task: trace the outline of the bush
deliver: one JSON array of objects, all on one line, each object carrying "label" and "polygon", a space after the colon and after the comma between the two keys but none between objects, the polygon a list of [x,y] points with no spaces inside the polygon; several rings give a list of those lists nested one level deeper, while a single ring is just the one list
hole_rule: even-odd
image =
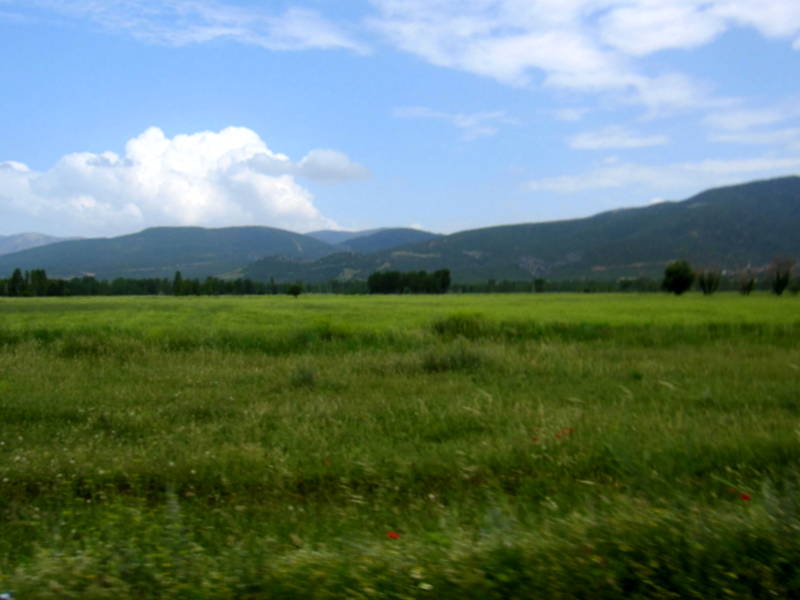
[{"label": "bush", "polygon": [[666,291],[671,292],[677,295],[681,295],[690,288],[695,278],[695,274],[687,261],[683,260],[678,260],[667,265],[662,284],[662,288]]}]

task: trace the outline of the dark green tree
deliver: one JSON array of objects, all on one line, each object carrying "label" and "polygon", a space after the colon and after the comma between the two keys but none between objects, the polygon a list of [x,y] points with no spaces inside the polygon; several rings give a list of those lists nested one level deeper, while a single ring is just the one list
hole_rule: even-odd
[{"label": "dark green tree", "polygon": [[681,295],[689,289],[694,281],[695,275],[691,267],[687,261],[683,260],[678,260],[668,264],[665,269],[664,278],[662,282],[662,288],[666,291],[673,293],[677,295]]},{"label": "dark green tree", "polygon": [[768,270],[770,274],[770,285],[773,293],[780,297],[788,286],[791,279],[792,270],[796,261],[789,257],[775,257],[770,265]]},{"label": "dark green tree", "polygon": [[48,279],[45,270],[41,269],[35,269],[30,272],[30,290],[33,296],[43,296],[47,295],[48,285]]},{"label": "dark green tree", "polygon": [[451,283],[451,275],[449,269],[441,269],[434,272],[432,276],[434,284],[433,287],[433,292],[442,294],[445,293],[449,290]]},{"label": "dark green tree", "polygon": [[23,295],[25,290],[25,280],[20,269],[16,268],[8,282],[8,295],[14,297]]},{"label": "dark green tree", "polygon": [[717,291],[720,285],[721,279],[721,273],[719,269],[713,268],[704,268],[699,271],[697,275],[697,281],[701,290],[704,295],[710,295]]},{"label": "dark green tree", "polygon": [[183,279],[180,271],[176,271],[174,276],[173,283],[173,295],[183,295],[184,291],[183,287]]},{"label": "dark green tree", "polygon": [[290,285],[287,289],[287,294],[291,295],[296,299],[303,291],[303,287],[300,283]]}]

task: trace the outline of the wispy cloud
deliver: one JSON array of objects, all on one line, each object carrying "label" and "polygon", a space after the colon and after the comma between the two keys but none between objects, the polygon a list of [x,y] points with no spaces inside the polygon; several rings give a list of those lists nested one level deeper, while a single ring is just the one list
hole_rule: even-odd
[{"label": "wispy cloud", "polygon": [[572,107],[557,109],[553,114],[558,120],[572,122],[580,121],[589,111],[589,109]]},{"label": "wispy cloud", "polygon": [[656,135],[642,136],[623,127],[611,126],[600,130],[582,133],[572,137],[568,141],[569,146],[574,149],[591,150],[630,149],[664,145],[669,142],[669,137],[662,135]]},{"label": "wispy cloud", "polygon": [[[89,20],[106,30],[124,33],[146,42],[178,46],[183,46],[224,39],[274,50],[345,49],[362,53],[367,52],[367,47],[352,36],[342,27],[333,23],[315,11],[302,8],[290,8],[279,14],[265,9],[244,7],[213,0],[77,0],[32,0],[25,3],[56,12],[65,16]],[[22,0],[11,0],[18,4]]]},{"label": "wispy cloud", "polygon": [[639,102],[652,113],[689,109],[703,109],[724,104],[724,99],[715,98],[706,85],[681,73],[650,73],[637,59],[663,50],[692,48],[708,43],[732,27],[750,27],[771,38],[795,38],[800,31],[800,3],[782,0],[686,0],[667,2],[643,0],[485,0],[466,2],[460,0],[371,0],[378,13],[368,24],[393,45],[438,66],[457,69],[489,77],[510,85],[525,86],[541,81],[545,86],[591,93],[611,94],[622,102]]},{"label": "wispy cloud", "polygon": [[778,158],[762,157],[728,160],[710,160],[654,166],[632,163],[619,163],[601,166],[580,174],[539,179],[528,182],[525,188],[531,191],[545,191],[567,194],[593,190],[639,186],[668,193],[679,186],[682,190],[688,186],[696,189],[739,182],[745,178],[776,176],[800,171],[800,156]]},{"label": "wispy cloud", "polygon": [[478,138],[496,135],[499,130],[498,126],[504,124],[508,125],[519,124],[516,120],[508,117],[504,111],[488,111],[472,113],[451,113],[439,111],[427,107],[417,106],[410,107],[397,107],[392,114],[397,118],[439,119],[447,122],[461,131],[463,140],[473,140]]},{"label": "wispy cloud", "polygon": [[709,137],[710,140],[716,142],[761,145],[787,146],[793,149],[800,149],[800,128],[788,128],[784,129],[763,131],[752,131],[725,133],[714,134]]},{"label": "wispy cloud", "polygon": [[717,129],[737,131],[745,130],[760,126],[771,125],[800,116],[800,108],[796,104],[792,105],[755,108],[740,108],[723,111],[710,115],[705,120],[708,125]]}]

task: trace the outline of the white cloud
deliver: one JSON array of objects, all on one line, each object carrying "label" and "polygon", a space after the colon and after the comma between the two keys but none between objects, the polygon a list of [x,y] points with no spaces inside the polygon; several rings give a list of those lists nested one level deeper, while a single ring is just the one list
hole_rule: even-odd
[{"label": "white cloud", "polygon": [[500,124],[518,124],[515,120],[508,117],[504,111],[487,111],[467,114],[459,113],[448,113],[421,106],[397,107],[392,114],[397,118],[422,118],[443,120],[462,131],[462,139],[469,140],[496,135]]},{"label": "white cloud", "polygon": [[[33,4],[70,16],[88,19],[107,30],[126,33],[136,38],[147,42],[181,46],[203,43],[219,39],[226,39],[271,50],[346,49],[362,53],[367,51],[366,47],[341,28],[314,11],[301,8],[290,8],[278,15],[261,8],[244,7],[214,0],[93,0],[32,0]],[[13,1],[22,5],[21,0]]]},{"label": "white cloud", "polygon": [[369,176],[369,171],[363,166],[352,161],[345,155],[337,151],[328,149],[315,149],[310,152],[299,162],[295,171],[297,175],[311,179],[326,182],[332,182],[364,178]]},{"label": "white cloud", "polygon": [[247,162],[247,166],[259,172],[269,175],[293,175],[324,183],[332,183],[369,177],[369,172],[367,168],[350,160],[347,156],[337,151],[328,149],[315,149],[308,153],[302,160],[297,163],[292,162],[284,155],[278,155],[270,153],[259,153]]},{"label": "white cloud", "polygon": [[688,2],[661,2],[657,3],[639,2],[628,5],[619,6],[600,19],[600,37],[606,44],[632,56],[641,56],[669,48],[687,48],[702,45],[712,40],[724,30],[725,25],[722,20],[702,10],[701,5]]},{"label": "white cloud", "polygon": [[272,152],[254,131],[240,127],[231,127],[218,132],[205,132],[168,138],[155,126],[128,142],[123,157],[113,153],[75,153],[64,156],[51,168],[40,173],[16,162],[0,163],[0,221],[20,224],[20,228],[51,231],[64,234],[110,234],[130,231],[153,225],[199,225],[216,226],[260,224],[296,230],[336,227],[335,223],[321,214],[312,202],[312,194],[294,180],[295,175],[321,180],[345,179],[363,175],[365,170],[342,154],[331,150],[313,150],[297,164],[284,155]]},{"label": "white cloud", "polygon": [[[800,3],[792,0],[716,0],[708,4],[707,11],[717,17],[725,20],[730,25],[739,25],[755,28],[767,37],[776,38],[791,37],[800,30]],[[701,0],[692,0],[697,4],[702,4]]]},{"label": "white cloud", "polygon": [[669,142],[669,137],[662,135],[641,136],[623,127],[612,126],[596,131],[580,133],[568,140],[569,146],[574,149],[595,150],[620,149],[630,149],[664,145]]},{"label": "white cloud", "polygon": [[571,122],[575,122],[580,120],[589,112],[588,109],[578,108],[563,108],[555,111],[554,115],[558,120]]},{"label": "white cloud", "polygon": [[794,148],[800,149],[800,128],[789,128],[780,130],[764,131],[748,131],[716,134],[709,136],[711,141],[718,142],[763,145],[785,145]]},{"label": "white cloud", "polygon": [[684,189],[688,187],[698,189],[714,186],[736,183],[748,178],[777,176],[800,171],[800,156],[783,158],[762,157],[733,160],[709,160],[691,163],[681,163],[659,166],[652,166],[630,163],[606,165],[581,174],[540,179],[528,182],[525,187],[531,191],[546,191],[567,194],[593,190],[639,186],[664,192],[676,189]]},{"label": "white cloud", "polygon": [[732,27],[752,27],[768,37],[792,39],[800,33],[800,3],[793,0],[561,0],[371,0],[378,14],[367,23],[392,44],[435,65],[461,70],[493,78],[505,84],[524,86],[540,81],[547,86],[585,92],[610,94],[625,102],[639,102],[651,112],[717,106],[724,102],[714,97],[703,84],[680,73],[649,73],[636,59],[667,49],[688,49],[708,43]]},{"label": "white cloud", "polygon": [[793,107],[769,107],[756,109],[735,109],[714,113],[706,118],[706,123],[714,128],[728,130],[744,130],[759,126],[770,125],[789,119],[796,115],[800,115],[800,109]]}]

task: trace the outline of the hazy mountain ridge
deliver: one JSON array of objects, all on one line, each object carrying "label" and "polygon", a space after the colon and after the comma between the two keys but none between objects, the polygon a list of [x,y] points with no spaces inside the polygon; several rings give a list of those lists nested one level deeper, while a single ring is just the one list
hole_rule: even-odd
[{"label": "hazy mountain ridge", "polygon": [[0,235],[0,255],[13,253],[28,249],[77,238],[62,238],[34,232],[27,232],[25,233],[6,235]]},{"label": "hazy mountain ridge", "polygon": [[214,229],[195,227],[157,227],[133,234],[112,238],[99,238],[62,242],[0,257],[0,273],[16,268],[28,269],[43,268],[53,277],[68,277],[89,273],[101,278],[128,277],[172,277],[177,269],[190,278],[227,273],[267,255],[278,254],[296,259],[312,260],[335,251],[333,247],[313,238],[284,230],[266,227],[237,227]]}]

